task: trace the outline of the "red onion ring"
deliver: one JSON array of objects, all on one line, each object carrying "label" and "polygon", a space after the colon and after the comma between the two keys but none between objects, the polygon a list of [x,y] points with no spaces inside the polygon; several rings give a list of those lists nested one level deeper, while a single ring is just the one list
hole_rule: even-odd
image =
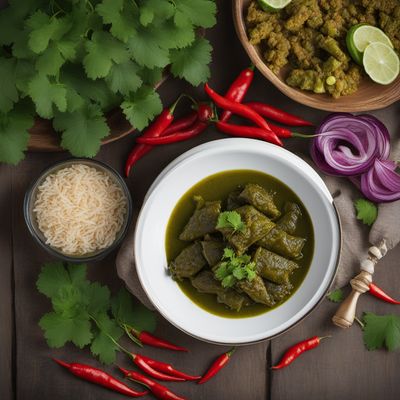
[{"label": "red onion ring", "polygon": [[384,124],[372,115],[361,114],[357,116],[345,113],[335,113],[328,116],[321,124],[317,130],[318,135],[313,141],[310,152],[313,159],[317,166],[324,172],[331,175],[349,177],[360,189],[367,198],[376,202],[388,202],[400,199],[400,174],[396,172],[396,163],[388,159],[390,151],[390,135]]}]

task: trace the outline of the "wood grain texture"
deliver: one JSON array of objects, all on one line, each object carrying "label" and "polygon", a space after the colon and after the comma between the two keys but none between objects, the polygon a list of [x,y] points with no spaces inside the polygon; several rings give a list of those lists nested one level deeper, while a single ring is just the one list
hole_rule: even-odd
[{"label": "wood grain texture", "polygon": [[1,256],[0,269],[0,316],[1,320],[0,325],[0,399],[10,399],[13,394],[13,371],[15,367],[13,359],[14,312],[13,307],[13,285],[12,254],[12,237],[11,233],[12,227],[11,219],[12,211],[12,168],[8,166],[0,166],[0,252]]},{"label": "wood grain texture", "polygon": [[257,46],[253,46],[248,40],[245,22],[245,17],[248,6],[252,0],[235,0],[232,2],[233,8],[233,17],[238,37],[251,60],[261,73],[284,94],[296,101],[314,108],[330,111],[353,112],[367,111],[379,109],[389,106],[400,99],[400,75],[391,85],[380,85],[365,77],[362,81],[358,90],[353,94],[335,99],[326,94],[316,94],[311,92],[293,88],[285,83],[285,71],[282,69],[279,75],[274,74],[266,65],[263,59],[261,49]]}]

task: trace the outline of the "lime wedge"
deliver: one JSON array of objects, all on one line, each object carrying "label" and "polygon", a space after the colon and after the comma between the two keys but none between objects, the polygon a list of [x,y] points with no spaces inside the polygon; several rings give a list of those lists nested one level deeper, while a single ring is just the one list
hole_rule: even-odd
[{"label": "lime wedge", "polygon": [[348,32],[346,36],[346,44],[349,52],[354,61],[361,65],[362,65],[362,54],[365,50],[368,45],[375,42],[384,43],[393,49],[393,45],[388,36],[380,29],[376,27],[370,25],[364,24],[359,24],[352,27]]},{"label": "lime wedge", "polygon": [[396,79],[399,74],[400,66],[399,58],[395,51],[387,44],[379,42],[375,42],[368,45],[365,49],[363,56],[363,64],[366,72],[372,80],[378,83],[386,85],[391,83]]},{"label": "lime wedge", "polygon": [[275,12],[279,11],[288,5],[292,0],[258,0],[258,2],[261,8],[266,11]]}]

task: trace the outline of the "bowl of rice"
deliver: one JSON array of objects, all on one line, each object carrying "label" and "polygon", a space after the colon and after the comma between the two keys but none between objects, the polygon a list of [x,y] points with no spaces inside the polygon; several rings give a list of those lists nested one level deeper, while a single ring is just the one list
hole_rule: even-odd
[{"label": "bowl of rice", "polygon": [[132,216],[132,200],[128,189],[122,177],[113,169],[107,165],[96,160],[86,159],[70,159],[56,164],[46,169],[32,185],[26,193],[24,201],[24,216],[28,229],[37,242],[52,255],[67,262],[83,262],[99,260],[103,258],[120,244],[127,232]]}]

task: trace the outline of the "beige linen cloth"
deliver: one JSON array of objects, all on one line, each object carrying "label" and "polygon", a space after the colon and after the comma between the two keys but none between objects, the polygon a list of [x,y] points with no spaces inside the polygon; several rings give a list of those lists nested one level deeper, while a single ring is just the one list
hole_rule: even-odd
[{"label": "beige linen cloth", "polygon": [[[360,262],[367,254],[369,244],[378,245],[384,238],[389,250],[395,247],[400,240],[400,200],[394,202],[379,205],[378,218],[370,229],[357,220],[353,202],[363,196],[348,179],[321,175],[324,180],[334,199],[340,217],[342,228],[342,248],[337,275],[331,288],[337,288],[346,285],[352,277],[359,272]],[[118,274],[128,288],[147,308],[154,309],[151,303],[142,288],[137,275],[134,259],[134,225],[133,223],[127,236],[118,254],[116,262]],[[392,146],[391,160],[400,160],[400,140],[396,139]],[[311,160],[306,161],[312,164]]]}]

